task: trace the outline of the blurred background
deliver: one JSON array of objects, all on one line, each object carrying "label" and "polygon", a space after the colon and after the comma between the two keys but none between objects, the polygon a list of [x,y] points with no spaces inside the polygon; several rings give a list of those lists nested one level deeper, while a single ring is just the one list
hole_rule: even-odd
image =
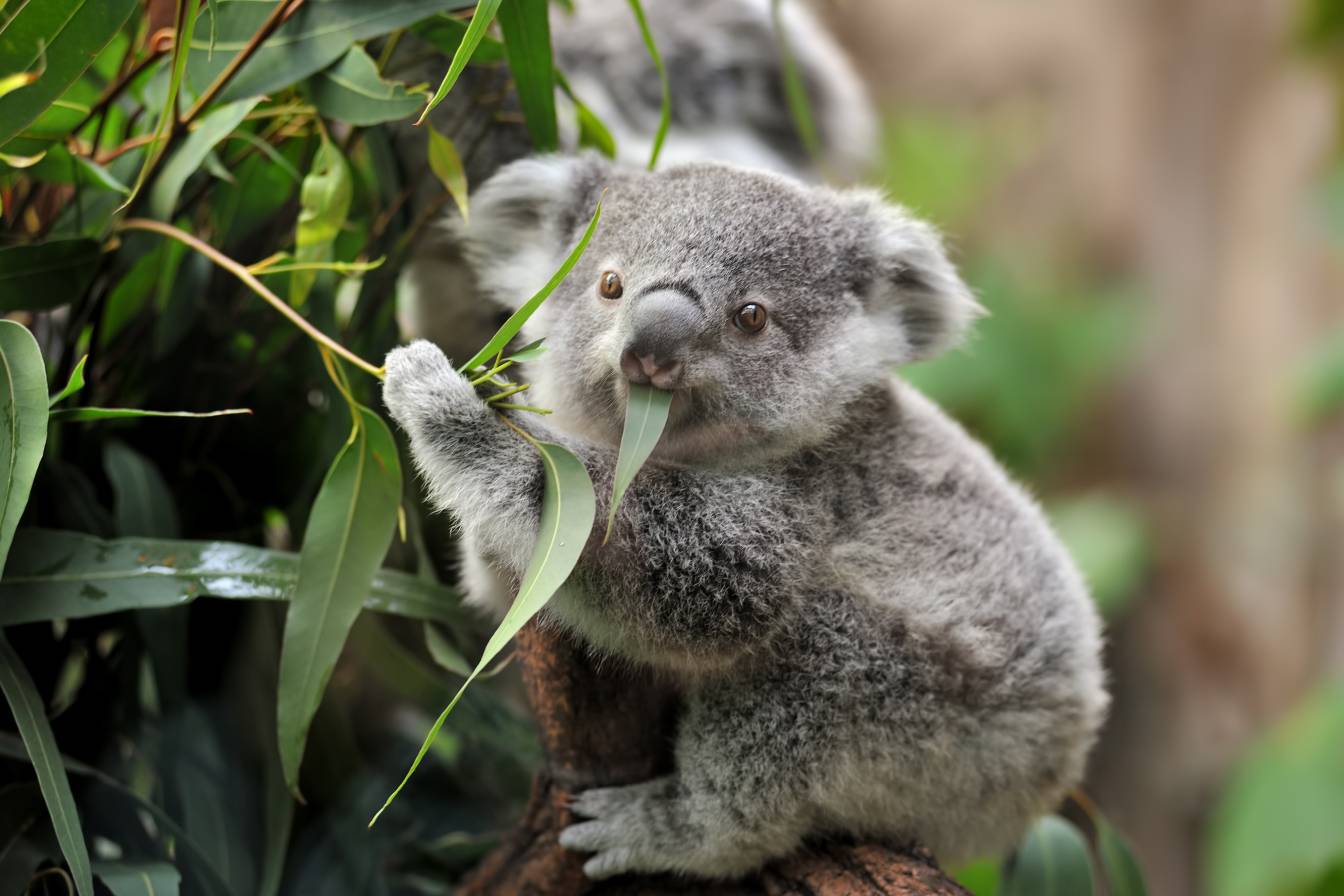
[{"label": "blurred background", "polygon": [[903,2],[899,0],[835,0],[819,8],[859,65],[884,114],[882,181],[899,200],[942,226],[990,314],[967,349],[909,372],[1037,491],[1086,570],[1109,624],[1109,661],[1116,701],[1087,788],[1137,847],[1154,893],[1344,893],[1344,452],[1344,158],[1339,120],[1344,104],[1344,4],[1327,0],[1074,0]]}]

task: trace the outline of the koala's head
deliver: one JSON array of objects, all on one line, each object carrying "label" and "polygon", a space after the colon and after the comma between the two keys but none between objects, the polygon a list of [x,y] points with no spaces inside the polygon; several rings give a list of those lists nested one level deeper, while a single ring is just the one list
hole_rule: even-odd
[{"label": "koala's head", "polygon": [[595,155],[527,159],[507,166],[481,187],[472,200],[470,225],[463,229],[465,248],[485,296],[515,309],[546,282],[581,235],[605,189],[602,219],[583,257],[524,330],[529,339],[545,337],[548,350],[528,372],[536,386],[531,400],[554,409],[560,425],[612,443],[619,439],[630,381],[674,391],[672,417],[658,453],[673,460],[787,452],[824,439],[843,415],[846,402],[887,379],[889,366],[931,356],[956,343],[979,308],[947,259],[935,230],[871,193],[806,186],[779,176],[720,164],[693,164],[652,173],[616,167]]}]

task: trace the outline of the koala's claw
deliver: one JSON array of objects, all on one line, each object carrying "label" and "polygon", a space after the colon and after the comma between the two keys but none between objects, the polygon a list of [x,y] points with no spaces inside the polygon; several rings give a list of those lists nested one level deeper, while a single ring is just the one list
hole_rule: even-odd
[{"label": "koala's claw", "polygon": [[657,830],[652,822],[660,806],[666,811],[667,779],[659,779],[637,785],[589,790],[572,798],[571,808],[575,815],[592,820],[578,822],[564,829],[559,836],[560,846],[573,851],[596,853],[584,863],[584,872],[590,879],[598,880],[628,872],[668,870],[671,865],[659,857],[662,852],[677,849],[676,844],[667,842],[667,833]]}]

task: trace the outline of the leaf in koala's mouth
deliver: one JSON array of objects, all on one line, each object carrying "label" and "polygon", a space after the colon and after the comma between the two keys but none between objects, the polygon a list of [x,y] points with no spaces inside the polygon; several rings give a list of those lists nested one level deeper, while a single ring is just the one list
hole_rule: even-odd
[{"label": "leaf in koala's mouth", "polygon": [[629,386],[625,423],[613,480],[613,490],[603,544],[609,539],[619,505],[630,483],[653,451],[667,425],[673,396],[673,392],[633,383]]}]

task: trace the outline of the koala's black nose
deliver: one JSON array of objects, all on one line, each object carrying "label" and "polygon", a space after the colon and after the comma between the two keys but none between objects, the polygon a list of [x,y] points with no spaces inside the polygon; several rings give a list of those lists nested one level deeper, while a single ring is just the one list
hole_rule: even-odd
[{"label": "koala's black nose", "polygon": [[671,390],[679,386],[685,373],[687,356],[702,327],[703,319],[698,304],[689,296],[675,289],[661,289],[636,297],[630,310],[630,331],[619,360],[622,374],[631,381]]}]

